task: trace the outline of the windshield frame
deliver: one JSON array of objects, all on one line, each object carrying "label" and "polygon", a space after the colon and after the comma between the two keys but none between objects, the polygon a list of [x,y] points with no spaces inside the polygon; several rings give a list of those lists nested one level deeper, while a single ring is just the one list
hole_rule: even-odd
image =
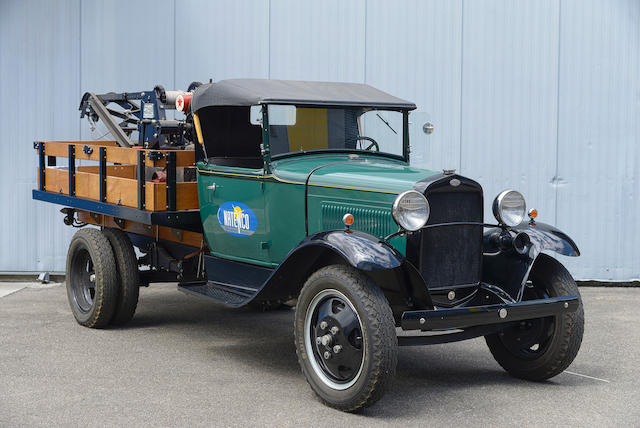
[{"label": "windshield frame", "polygon": [[379,156],[409,162],[409,117],[410,109],[402,108],[392,108],[378,105],[364,106],[357,105],[352,106],[336,105],[295,105],[296,107],[309,108],[318,108],[327,109],[334,108],[343,109],[347,108],[364,109],[401,112],[402,116],[402,155],[383,152],[359,149],[319,149],[290,152],[275,155],[271,156],[268,114],[268,105],[293,105],[282,103],[269,103],[267,104],[262,104],[262,143],[263,155],[265,159],[265,166],[270,170],[271,160],[276,160],[310,154],[344,153],[345,154],[361,154]]}]

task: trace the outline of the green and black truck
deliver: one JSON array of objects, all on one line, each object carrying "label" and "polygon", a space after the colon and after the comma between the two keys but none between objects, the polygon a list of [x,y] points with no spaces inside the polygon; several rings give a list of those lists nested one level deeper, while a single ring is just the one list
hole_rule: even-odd
[{"label": "green and black truck", "polygon": [[[540,381],[559,374],[570,365],[580,348],[584,325],[583,305],[573,276],[549,252],[578,257],[579,251],[572,239],[553,226],[536,221],[537,210],[527,210],[523,194],[507,188],[492,200],[494,219],[484,219],[484,194],[480,184],[451,170],[432,171],[411,166],[410,122],[415,105],[363,84],[242,79],[195,83],[186,91],[166,91],[158,85],[153,91],[120,94],[84,95],[80,109],[94,124],[101,119],[112,132],[115,142],[35,142],[39,157],[39,182],[33,198],[62,205],[65,223],[80,228],[70,244],[67,262],[68,299],[78,323],[92,328],[123,324],[134,316],[140,287],[156,282],[177,282],[180,290],[228,306],[273,309],[295,301],[294,335],[299,364],[310,386],[327,405],[354,412],[379,400],[395,373],[398,346],[443,343],[484,336],[490,352],[504,369],[517,378]],[[172,107],[182,112],[184,119],[166,119],[165,111]]]}]

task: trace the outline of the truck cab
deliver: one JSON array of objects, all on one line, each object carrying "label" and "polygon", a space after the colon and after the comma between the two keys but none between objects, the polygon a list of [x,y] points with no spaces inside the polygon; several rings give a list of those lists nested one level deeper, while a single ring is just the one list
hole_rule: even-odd
[{"label": "truck cab", "polygon": [[[317,93],[317,98],[304,100],[265,98],[263,104],[236,106],[208,106],[199,108],[195,113],[202,140],[202,158],[198,160],[199,199],[203,225],[208,244],[215,256],[271,267],[277,267],[292,249],[310,234],[343,227],[341,218],[351,208],[344,203],[355,195],[357,199],[365,198],[358,206],[358,210],[369,209],[381,219],[356,213],[353,228],[382,237],[395,232],[397,228],[390,215],[390,203],[395,195],[409,189],[417,179],[434,173],[411,168],[408,164],[408,114],[415,106],[392,97],[344,101],[328,99],[320,83],[307,83]],[[227,86],[248,85],[246,81],[222,81],[200,91],[212,97]],[[402,253],[406,248],[400,238],[392,241]],[[272,90],[270,80],[259,84],[262,91]],[[195,95],[194,108],[198,106],[200,95]],[[367,87],[363,85],[343,84],[347,87]],[[286,101],[298,104],[281,104]]]}]

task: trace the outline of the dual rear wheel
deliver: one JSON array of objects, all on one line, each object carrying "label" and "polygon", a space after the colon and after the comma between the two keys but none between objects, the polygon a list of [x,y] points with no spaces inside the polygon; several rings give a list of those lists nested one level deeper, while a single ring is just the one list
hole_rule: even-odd
[{"label": "dual rear wheel", "polygon": [[67,275],[66,280],[67,294],[70,306],[75,318],[79,324],[92,328],[103,328],[109,325],[121,325],[131,320],[135,312],[139,294],[138,265],[133,247],[127,235],[120,230],[107,228],[103,230],[87,228],[79,231],[75,234],[69,246],[66,269]]}]

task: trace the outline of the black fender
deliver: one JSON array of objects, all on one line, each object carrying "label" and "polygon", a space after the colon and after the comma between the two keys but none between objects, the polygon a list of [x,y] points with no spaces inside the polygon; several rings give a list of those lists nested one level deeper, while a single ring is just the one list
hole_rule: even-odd
[{"label": "black fender", "polygon": [[[498,228],[492,228],[484,231],[483,266],[482,282],[500,287],[515,301],[520,301],[532,267],[539,254],[545,251],[552,251],[562,255],[578,257],[581,253],[574,241],[566,234],[553,226],[538,222],[532,224],[524,222],[519,225],[505,230]],[[514,240],[519,241],[519,245],[513,246]]]},{"label": "black fender", "polygon": [[287,255],[285,259],[265,282],[255,300],[283,300],[296,297],[306,280],[314,271],[331,264],[347,264],[361,271],[374,279],[382,289],[392,305],[406,306],[408,299],[422,306],[433,307],[421,274],[396,249],[372,235],[360,231],[350,230],[333,230],[320,232],[306,238]]},{"label": "black fender", "polygon": [[302,241],[290,254],[287,258],[288,261],[294,254],[310,246],[326,248],[337,254],[338,254],[352,266],[360,270],[370,271],[384,269],[392,269],[398,267],[402,264],[404,257],[394,248],[375,237],[363,232],[351,230],[334,230],[330,231],[320,232],[309,237]]}]

